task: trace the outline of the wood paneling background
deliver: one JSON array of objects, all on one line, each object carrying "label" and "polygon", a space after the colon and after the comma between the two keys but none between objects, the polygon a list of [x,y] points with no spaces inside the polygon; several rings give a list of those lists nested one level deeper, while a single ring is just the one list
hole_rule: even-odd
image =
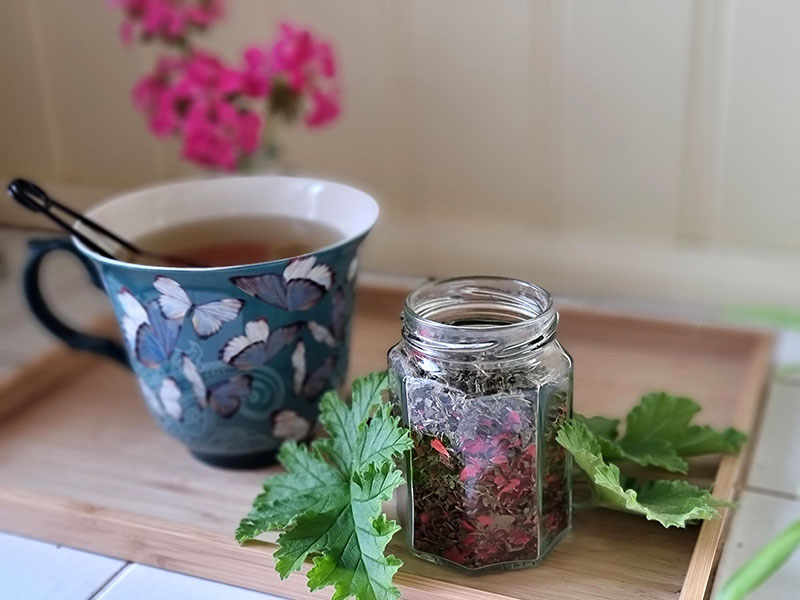
[{"label": "wood paneling background", "polygon": [[[337,43],[342,69],[345,110],[342,121],[324,132],[290,131],[284,137],[290,163],[299,172],[351,182],[374,193],[383,207],[383,218],[367,249],[366,265],[376,271],[425,275],[483,272],[504,273],[539,281],[564,294],[629,294],[647,298],[721,304],[749,301],[800,303],[800,35],[800,4],[792,0],[358,0],[230,0],[229,18],[203,41],[232,58],[244,45],[270,36],[281,17],[308,24]],[[180,161],[176,145],[154,140],[128,100],[133,82],[153,62],[154,48],[123,47],[116,36],[120,16],[101,1],[4,0],[0,31],[0,175],[36,175],[76,202],[89,203],[111,191],[198,172]],[[18,221],[23,217],[7,203],[0,205],[0,221]]]}]

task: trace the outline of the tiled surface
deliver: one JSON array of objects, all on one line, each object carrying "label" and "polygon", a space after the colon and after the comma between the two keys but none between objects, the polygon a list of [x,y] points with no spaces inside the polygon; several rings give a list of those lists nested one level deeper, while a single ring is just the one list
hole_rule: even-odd
[{"label": "tiled surface", "polygon": [[[800,502],[751,491],[745,491],[742,495],[729,535],[717,574],[715,592],[716,594],[724,582],[756,552],[792,522],[800,517]],[[796,552],[770,579],[748,597],[748,600],[798,600],[800,596],[800,552]]]},{"label": "tiled surface", "polygon": [[[128,565],[116,560],[12,536],[0,534],[0,598],[63,600],[82,599],[122,600],[191,598],[195,600],[269,600],[276,597],[139,565]],[[764,418],[747,483],[748,487],[737,510],[716,580],[723,581],[757,549],[795,518],[800,518],[800,501],[792,499],[800,487],[800,444],[795,443],[795,433],[800,430],[800,373],[779,375],[768,396]],[[54,343],[28,315],[19,293],[19,270],[25,254],[25,234],[0,230],[0,248],[5,264],[0,274],[0,376],[22,362],[34,357]],[[60,314],[76,325],[86,324],[109,309],[101,292],[91,288],[81,267],[72,257],[54,255],[45,270],[47,295],[57,301]],[[800,599],[800,558],[796,557],[752,598],[773,600]],[[673,307],[645,306],[593,299],[591,305],[670,318],[680,317],[698,321],[713,320],[713,315],[703,310],[676,311]],[[785,332],[780,335],[775,354],[775,365],[780,369],[800,364],[800,333]]]},{"label": "tiled surface", "polygon": [[9,600],[84,600],[92,597],[126,564],[122,561],[0,533],[0,597]]},{"label": "tiled surface", "polygon": [[130,565],[97,596],[97,600],[173,600],[184,598],[195,600],[279,600],[279,597],[260,593],[232,586],[140,565]]},{"label": "tiled surface", "polygon": [[776,344],[774,360],[777,367],[788,367],[794,365],[800,366],[800,332],[790,331],[786,331],[781,333]]},{"label": "tiled surface", "polygon": [[780,382],[774,384],[769,394],[760,432],[747,480],[748,487],[780,493],[789,496],[796,496],[800,490],[800,445],[798,435],[800,431],[800,385]]}]

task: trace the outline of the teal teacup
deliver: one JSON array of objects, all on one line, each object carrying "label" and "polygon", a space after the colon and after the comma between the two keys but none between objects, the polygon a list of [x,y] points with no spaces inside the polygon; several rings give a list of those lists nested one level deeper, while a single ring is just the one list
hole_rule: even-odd
[{"label": "teal teacup", "polygon": [[[346,375],[359,246],[375,223],[379,207],[369,195],[345,185],[309,179],[267,176],[184,181],[141,190],[115,197],[91,209],[86,215],[126,239],[138,239],[158,229],[214,219],[249,216],[302,219],[331,227],[342,235],[337,242],[303,255],[269,262],[210,268],[182,268],[142,265],[101,256],[75,239],[33,240],[24,279],[25,292],[32,311],[49,330],[73,348],[95,352],[119,361],[133,369],[149,410],[160,425],[202,461],[224,467],[242,468],[269,465],[283,440],[301,440],[311,435],[321,394],[340,385]],[[54,250],[68,250],[83,260],[95,284],[103,286],[110,299],[124,339],[124,348],[112,340],[77,332],[62,323],[49,309],[40,291],[40,269],[44,256]]]}]

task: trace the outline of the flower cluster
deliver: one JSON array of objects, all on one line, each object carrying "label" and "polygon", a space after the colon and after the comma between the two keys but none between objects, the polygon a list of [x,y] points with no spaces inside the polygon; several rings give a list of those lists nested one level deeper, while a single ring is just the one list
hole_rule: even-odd
[{"label": "flower cluster", "polygon": [[158,61],[153,72],[143,77],[134,87],[133,98],[135,106],[146,115],[150,129],[156,136],[163,137],[180,134],[183,142],[182,157],[201,165],[233,170],[241,157],[254,153],[259,148],[263,117],[244,102],[241,73],[226,66],[214,56],[201,51],[195,51],[186,57],[162,56]]},{"label": "flower cluster", "polygon": [[271,112],[282,115],[291,120],[298,117],[304,96],[308,99],[304,120],[309,127],[318,127],[337,118],[339,114],[338,91],[335,84],[336,65],[330,44],[316,39],[309,30],[294,27],[287,23],[281,23],[279,38],[270,47],[251,46],[244,54],[246,80],[250,91],[268,94],[272,91],[270,102]]},{"label": "flower cluster", "polygon": [[182,157],[204,167],[233,170],[264,144],[264,129],[275,119],[291,121],[301,118],[308,127],[319,127],[336,119],[340,111],[334,54],[329,44],[316,38],[309,30],[282,23],[274,43],[246,47],[239,65],[231,66],[216,56],[191,44],[189,33],[207,27],[222,16],[224,9],[222,0],[111,0],[127,14],[122,29],[123,40],[130,40],[136,35],[144,39],[156,38],[169,43],[176,42],[177,50],[161,56],[153,69],[136,83],[132,93],[134,105],[145,115],[150,130],[158,137],[180,136],[182,143]]},{"label": "flower cluster", "polygon": [[145,40],[158,39],[172,43],[183,43],[194,30],[203,30],[224,16],[224,0],[110,0],[111,4],[123,10],[125,18],[120,28],[120,34],[124,42],[129,44],[137,37]]}]

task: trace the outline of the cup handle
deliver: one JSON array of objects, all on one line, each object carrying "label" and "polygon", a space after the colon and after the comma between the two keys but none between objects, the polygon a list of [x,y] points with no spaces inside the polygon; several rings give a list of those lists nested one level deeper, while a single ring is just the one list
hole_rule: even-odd
[{"label": "cup handle", "polygon": [[93,263],[87,258],[66,238],[31,240],[28,245],[28,257],[23,274],[23,287],[26,300],[32,313],[46,329],[73,349],[91,352],[110,358],[130,368],[126,351],[120,344],[111,339],[80,332],[73,329],[61,321],[51,310],[42,294],[40,282],[41,266],[46,255],[57,250],[67,251],[77,257],[86,269],[93,284],[100,289],[104,289],[98,273]]}]

